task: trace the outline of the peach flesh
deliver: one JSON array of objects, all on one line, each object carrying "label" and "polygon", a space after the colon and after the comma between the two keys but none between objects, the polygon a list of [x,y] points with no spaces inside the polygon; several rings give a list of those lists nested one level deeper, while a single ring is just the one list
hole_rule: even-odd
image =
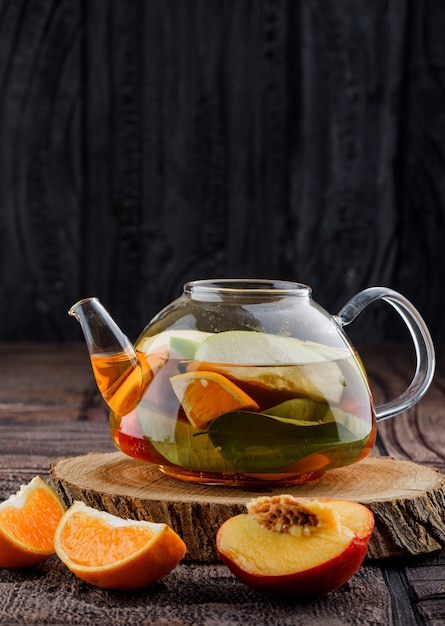
[{"label": "peach flesh", "polygon": [[[226,521],[219,530],[217,536],[217,548],[223,560],[241,582],[264,594],[275,596],[311,597],[327,593],[341,586],[356,573],[363,561],[374,526],[374,520],[371,511],[358,503],[329,500],[320,501],[296,499],[291,496],[279,496],[272,498],[259,498],[249,505],[247,514],[238,515]],[[269,512],[258,514],[258,510],[269,504],[272,500],[284,517],[271,516]],[[288,507],[292,508],[291,515],[297,511],[297,519],[289,525]]]}]

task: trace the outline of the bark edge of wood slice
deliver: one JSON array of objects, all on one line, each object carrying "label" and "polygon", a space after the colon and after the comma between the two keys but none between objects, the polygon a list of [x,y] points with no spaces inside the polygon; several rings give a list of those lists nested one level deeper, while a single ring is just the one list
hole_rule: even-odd
[{"label": "bark edge of wood slice", "polygon": [[375,529],[370,542],[367,556],[372,559],[423,554],[438,550],[445,546],[445,476],[435,468],[389,457],[372,456],[352,466],[329,471],[319,481],[295,486],[252,488],[201,485],[183,482],[166,476],[154,465],[132,459],[120,452],[108,453],[92,453],[76,457],[59,459],[50,464],[50,477],[57,492],[68,507],[77,499],[91,506],[125,518],[163,522],[171,526],[182,538],[188,547],[184,561],[213,563],[220,560],[215,545],[216,531],[226,519],[245,511],[246,503],[257,496],[289,493],[295,496],[314,498],[346,499],[360,502],[372,510],[375,518]]}]

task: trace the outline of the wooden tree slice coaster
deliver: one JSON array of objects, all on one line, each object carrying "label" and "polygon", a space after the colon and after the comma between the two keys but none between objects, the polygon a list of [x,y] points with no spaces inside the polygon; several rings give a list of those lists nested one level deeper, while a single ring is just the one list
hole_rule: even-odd
[{"label": "wooden tree slice coaster", "polygon": [[370,457],[355,465],[327,472],[319,481],[296,486],[247,489],[239,487],[211,486],[187,483],[165,476],[153,465],[132,459],[119,452],[111,453],[93,453],[77,457],[57,460],[50,467],[50,476],[57,491],[67,506],[75,500],[122,517],[167,523],[182,537],[188,548],[185,561],[214,562],[219,560],[215,545],[216,532],[223,522],[230,517],[245,511],[246,503],[257,496],[287,493],[300,497],[342,499],[357,501],[369,507],[375,515],[375,530],[369,546],[368,557],[372,559],[400,555],[413,555],[427,553],[440,549],[445,545],[445,476],[433,468],[387,457]]}]

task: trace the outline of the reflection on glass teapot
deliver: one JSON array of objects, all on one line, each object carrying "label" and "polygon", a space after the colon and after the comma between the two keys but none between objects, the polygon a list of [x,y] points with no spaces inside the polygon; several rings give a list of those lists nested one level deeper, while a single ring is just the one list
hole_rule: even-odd
[{"label": "reflection on glass teapot", "polygon": [[[310,288],[304,284],[280,281],[219,279],[186,282],[182,295],[156,315],[143,331],[133,346],[96,298],[87,298],[76,303],[69,311],[80,323],[89,349],[92,366],[99,389],[110,409],[111,434],[117,447],[126,454],[155,464],[166,474],[183,480],[206,484],[248,485],[295,484],[319,478],[325,471],[352,464],[366,457],[374,445],[377,422],[400,413],[417,403],[431,384],[435,366],[434,346],[424,321],[410,302],[397,292],[383,287],[372,287],[357,294],[333,317],[313,301]],[[412,382],[401,396],[379,407],[375,407],[366,373],[360,357],[343,330],[368,304],[382,298],[393,306],[407,325],[415,346],[416,369]]]}]

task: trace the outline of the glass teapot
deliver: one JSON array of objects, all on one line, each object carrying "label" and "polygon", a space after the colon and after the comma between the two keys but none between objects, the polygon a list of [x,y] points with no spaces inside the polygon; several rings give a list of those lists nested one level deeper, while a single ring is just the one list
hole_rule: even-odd
[{"label": "glass teapot", "polygon": [[[110,428],[115,445],[128,456],[156,464],[167,476],[203,484],[249,485],[294,484],[317,479],[326,471],[358,462],[369,454],[375,442],[376,422],[393,416],[416,404],[430,386],[435,366],[434,348],[427,327],[418,312],[405,297],[387,288],[373,287],[358,293],[333,317],[313,301],[310,286],[285,281],[217,279],[193,281],[185,284],[182,295],[157,314],[143,331],[133,346],[96,298],[87,298],[76,303],[69,311],[80,323],[88,346],[92,367],[99,389],[110,409]],[[365,307],[378,299],[383,299],[394,307],[408,327],[415,347],[416,370],[411,384],[399,397],[375,408],[367,376],[359,355],[343,330]]]}]

